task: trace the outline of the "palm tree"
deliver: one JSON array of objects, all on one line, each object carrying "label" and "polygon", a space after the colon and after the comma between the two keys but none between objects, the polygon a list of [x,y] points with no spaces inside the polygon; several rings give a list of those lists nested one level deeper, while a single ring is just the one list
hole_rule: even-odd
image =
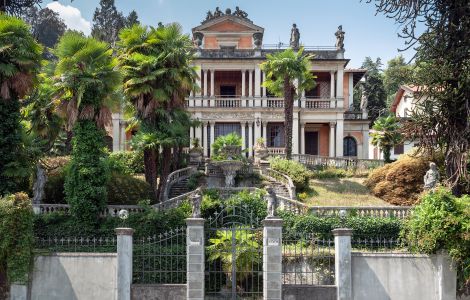
[{"label": "palm tree", "polygon": [[293,107],[294,105],[294,99],[297,99],[303,90],[312,89],[315,85],[314,77],[310,71],[310,60],[314,57],[311,55],[304,55],[302,47],[297,52],[290,48],[284,51],[273,54],[267,54],[267,61],[261,64],[261,69],[266,73],[266,80],[263,84],[268,90],[277,96],[284,97],[284,122],[286,158],[291,160],[292,150]]},{"label": "palm tree", "polygon": [[117,91],[121,81],[120,73],[116,70],[117,62],[108,44],[89,38],[78,32],[67,32],[60,40],[55,50],[55,55],[59,58],[55,70],[55,85],[57,89],[56,99],[60,101],[60,110],[66,119],[66,126],[68,130],[72,129],[73,133],[72,145],[73,143],[72,158],[65,184],[66,199],[71,204],[71,214],[86,224],[91,224],[96,220],[106,203],[106,185],[108,178],[107,166],[104,159],[106,155],[104,142],[105,126],[109,125],[111,120],[111,110],[116,108],[119,98]]},{"label": "palm tree", "polygon": [[[122,30],[120,34],[120,64],[124,77],[124,92],[127,98],[135,108],[135,117],[141,121],[141,126],[145,127],[147,137],[152,136],[150,130],[158,131],[160,125],[164,122],[171,122],[171,118],[161,118],[164,114],[156,113],[160,110],[167,112],[177,109],[181,109],[184,105],[184,98],[190,91],[198,88],[195,84],[197,76],[195,68],[191,66],[193,57],[190,37],[181,33],[181,27],[175,23],[156,28],[137,25]],[[158,158],[161,145],[163,148],[164,164],[171,164],[171,151],[172,143],[165,141],[158,142],[152,139],[152,143],[145,143],[144,154],[145,174],[146,180],[152,187],[157,200],[159,196],[157,181]],[[169,167],[163,166],[164,174]],[[164,177],[159,181],[164,185]]]},{"label": "palm tree", "polygon": [[0,14],[0,132],[0,195],[19,191],[20,185],[24,181],[24,177],[17,174],[18,164],[22,163],[17,155],[21,148],[20,100],[30,92],[35,83],[37,73],[40,67],[41,61],[42,48],[34,39],[31,34],[28,26],[20,19],[2,14]]},{"label": "palm tree", "polygon": [[401,134],[399,131],[399,121],[394,115],[390,115],[386,117],[381,117],[376,120],[372,128],[374,132],[371,132],[371,142],[374,146],[378,146],[382,150],[384,154],[384,159],[386,163],[391,162],[390,155],[391,157],[391,149],[396,145],[400,143],[401,139]]}]

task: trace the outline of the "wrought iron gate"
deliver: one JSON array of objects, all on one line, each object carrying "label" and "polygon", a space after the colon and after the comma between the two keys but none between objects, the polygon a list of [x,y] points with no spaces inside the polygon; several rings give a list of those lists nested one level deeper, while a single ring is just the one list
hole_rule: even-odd
[{"label": "wrought iron gate", "polygon": [[260,220],[256,218],[251,210],[246,206],[226,206],[219,212],[214,213],[214,216],[209,218],[206,224],[206,260],[205,279],[206,299],[261,299],[263,295],[262,273],[263,237],[263,232]]}]

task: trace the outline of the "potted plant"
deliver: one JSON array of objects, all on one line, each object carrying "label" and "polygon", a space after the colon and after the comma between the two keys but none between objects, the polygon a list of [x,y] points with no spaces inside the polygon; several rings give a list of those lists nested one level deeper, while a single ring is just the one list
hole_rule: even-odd
[{"label": "potted plant", "polygon": [[265,144],[265,139],[263,138],[257,138],[256,141],[255,148],[254,146],[255,158],[255,164],[259,164],[262,160],[266,160],[267,159],[269,155],[269,151]]},{"label": "potted plant", "polygon": [[202,160],[203,153],[203,149],[204,148],[200,147],[199,140],[199,138],[194,138],[192,141],[192,146],[190,150],[189,149],[190,162],[195,163],[200,163]]}]

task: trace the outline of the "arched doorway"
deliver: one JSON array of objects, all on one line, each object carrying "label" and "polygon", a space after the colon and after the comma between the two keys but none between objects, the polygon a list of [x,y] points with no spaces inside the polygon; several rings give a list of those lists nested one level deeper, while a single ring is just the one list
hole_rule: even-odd
[{"label": "arched doorway", "polygon": [[355,139],[353,137],[349,136],[347,137],[345,137],[343,141],[343,156],[357,156],[357,143]]}]

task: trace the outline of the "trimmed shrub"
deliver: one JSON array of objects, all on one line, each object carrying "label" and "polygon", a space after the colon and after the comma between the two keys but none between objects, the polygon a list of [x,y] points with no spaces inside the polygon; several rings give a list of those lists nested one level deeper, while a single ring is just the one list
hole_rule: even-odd
[{"label": "trimmed shrub", "polygon": [[353,175],[352,173],[342,169],[334,168],[328,168],[321,170],[313,171],[313,178],[316,179],[335,179],[339,178],[352,177]]},{"label": "trimmed shrub", "polygon": [[118,173],[125,174],[130,174],[128,175],[139,173],[145,173],[144,166],[144,160],[142,151],[120,151],[118,152],[114,152],[110,153],[108,160],[110,170]]},{"label": "trimmed shrub", "polygon": [[442,249],[447,250],[456,267],[458,275],[458,282],[461,290],[470,289],[470,195],[465,195],[460,198],[453,196],[450,191],[443,188],[439,188],[434,192],[424,194],[419,204],[414,208],[410,218],[404,224],[402,235],[409,243],[414,251],[422,253],[432,254]]},{"label": "trimmed shrub", "polygon": [[18,193],[14,195],[9,195],[0,199],[0,270],[6,270],[8,282],[27,283],[30,264],[32,258],[33,240],[33,213],[30,200],[25,193]]},{"label": "trimmed shrub", "polygon": [[270,167],[274,170],[280,172],[289,176],[292,180],[295,186],[297,191],[302,191],[309,187],[309,180],[314,176],[312,171],[308,170],[305,166],[298,162],[290,160],[283,159],[278,157],[273,157],[275,158],[270,159]]},{"label": "trimmed shrub", "polygon": [[400,157],[397,161],[380,168],[373,171],[365,182],[366,185],[375,196],[395,205],[412,205],[417,203],[421,192],[423,191],[423,178],[428,168],[428,162],[423,158],[416,158],[405,155]]}]

